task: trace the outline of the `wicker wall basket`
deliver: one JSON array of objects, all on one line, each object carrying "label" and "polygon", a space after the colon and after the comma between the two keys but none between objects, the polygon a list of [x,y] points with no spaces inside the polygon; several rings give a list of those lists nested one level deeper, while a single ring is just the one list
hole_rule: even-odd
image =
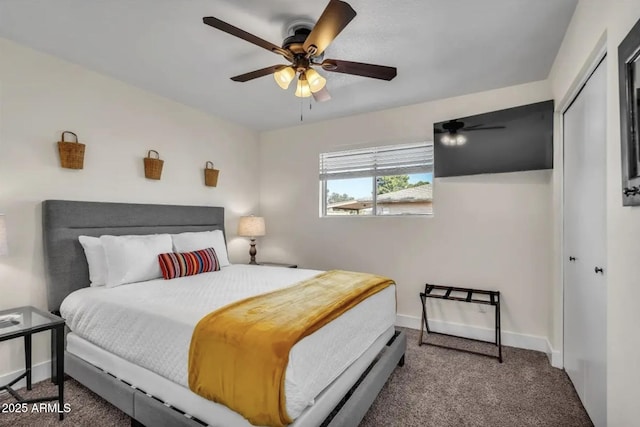
[{"label": "wicker wall basket", "polygon": [[[160,180],[164,161],[159,159],[159,153],[154,150],[149,150],[146,158],[144,158],[144,163],[145,177],[149,179]],[[156,157],[151,157],[154,152]]]},{"label": "wicker wall basket", "polygon": [[[61,141],[58,142],[58,149],[61,163],[61,167],[72,169],[83,169],[84,156],[85,150],[85,144],[78,143],[78,138],[75,133],[68,131],[63,131],[61,137]],[[75,141],[65,141],[65,134],[71,134],[75,139]]]},{"label": "wicker wall basket", "polygon": [[216,187],[218,179],[219,174],[219,170],[213,168],[213,164],[211,161],[207,161],[205,165],[204,173],[205,177],[205,185],[211,187]]}]

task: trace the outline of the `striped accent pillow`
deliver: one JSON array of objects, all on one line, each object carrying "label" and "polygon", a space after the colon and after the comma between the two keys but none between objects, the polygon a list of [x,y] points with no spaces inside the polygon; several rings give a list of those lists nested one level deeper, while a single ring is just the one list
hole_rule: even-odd
[{"label": "striped accent pillow", "polygon": [[160,267],[163,276],[165,280],[181,277],[199,274],[206,272],[219,271],[220,269],[218,258],[213,248],[208,248],[191,252],[179,253],[166,253],[158,255]]}]

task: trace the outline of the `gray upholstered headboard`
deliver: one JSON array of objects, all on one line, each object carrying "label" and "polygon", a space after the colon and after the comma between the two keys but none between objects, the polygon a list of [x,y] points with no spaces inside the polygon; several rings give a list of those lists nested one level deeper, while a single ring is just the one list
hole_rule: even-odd
[{"label": "gray upholstered headboard", "polygon": [[88,267],[83,249],[78,240],[79,235],[99,236],[104,235],[135,235],[161,233],[176,233],[192,231],[203,231],[221,229],[224,233],[224,208],[218,207],[90,202],[55,200],[45,200],[42,205],[45,272],[47,284],[48,300],[48,310],[58,311],[63,299],[72,292],[89,285]]}]

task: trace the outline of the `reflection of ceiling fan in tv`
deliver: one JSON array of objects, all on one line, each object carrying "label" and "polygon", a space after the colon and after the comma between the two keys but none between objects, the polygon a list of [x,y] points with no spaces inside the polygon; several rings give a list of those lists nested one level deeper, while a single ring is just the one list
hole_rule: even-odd
[{"label": "reflection of ceiling fan in tv", "polygon": [[333,59],[324,59],[324,51],[338,35],[355,17],[356,13],[347,2],[336,0],[331,0],[315,25],[298,23],[291,28],[294,34],[284,40],[282,48],[214,17],[203,17],[203,23],[282,56],[289,61],[290,65],[275,65],[230,78],[237,82],[245,82],[268,75],[273,75],[278,85],[283,89],[287,89],[292,81],[297,78],[297,89],[295,95],[299,97],[308,97],[313,96],[316,101],[324,101],[331,98],[325,87],[326,79],[317,72],[314,67],[327,71],[361,76],[389,81],[396,77],[397,69],[392,67]]},{"label": "reflection of ceiling fan in tv", "polygon": [[458,132],[462,131],[464,132],[486,130],[503,129],[506,127],[504,126],[484,126],[483,124],[479,124],[465,127],[464,122],[454,119],[442,124],[442,129],[434,128],[434,134],[443,134],[440,139],[440,142],[445,145],[452,146],[457,146],[464,145],[467,141],[466,136]]}]

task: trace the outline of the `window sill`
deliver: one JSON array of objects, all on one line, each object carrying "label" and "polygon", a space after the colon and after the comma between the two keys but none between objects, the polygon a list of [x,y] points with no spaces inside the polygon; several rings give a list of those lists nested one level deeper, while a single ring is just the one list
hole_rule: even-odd
[{"label": "window sill", "polygon": [[410,214],[404,215],[400,214],[380,215],[331,215],[319,216],[320,219],[326,219],[347,218],[351,219],[374,218],[433,218],[435,214],[431,213],[432,214]]}]

